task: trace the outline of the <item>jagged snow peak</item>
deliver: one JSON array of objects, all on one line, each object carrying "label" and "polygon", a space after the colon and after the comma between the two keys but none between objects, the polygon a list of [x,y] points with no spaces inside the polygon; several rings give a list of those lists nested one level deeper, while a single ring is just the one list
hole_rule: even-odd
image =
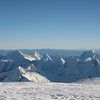
[{"label": "jagged snow peak", "polygon": [[32,61],[37,60],[35,58],[27,54],[22,53],[19,49],[20,54],[26,59],[30,61]]},{"label": "jagged snow peak", "polygon": [[89,59],[88,60],[91,58],[95,58],[96,56],[96,52],[93,50],[88,50],[90,51],[85,51],[80,57],[81,60],[87,60],[88,57]]},{"label": "jagged snow peak", "polygon": [[48,60],[52,61],[52,58],[47,54],[46,53],[46,57],[45,61],[49,61]]},{"label": "jagged snow peak", "polygon": [[81,59],[77,58],[77,62],[80,62],[80,60]]},{"label": "jagged snow peak", "polygon": [[34,71],[34,72],[27,70],[26,70],[20,66],[19,67],[19,68],[21,75],[27,79],[28,80],[34,82],[49,82],[49,80],[45,77],[41,76],[41,75]]},{"label": "jagged snow peak", "polygon": [[35,50],[34,56],[36,60],[41,60],[42,56],[43,55],[41,55],[36,51]]},{"label": "jagged snow peak", "polygon": [[[54,56],[50,57],[49,54],[44,54],[46,55],[42,56],[37,52],[35,50],[34,55],[31,55],[25,54],[20,51],[14,51],[12,52],[4,58],[0,60],[0,73],[1,71],[2,75],[0,75],[0,81],[4,81],[2,80],[9,81],[24,81],[21,79],[21,75],[24,80],[38,82],[45,81],[49,80],[55,82],[55,81],[64,82],[71,82],[80,79],[84,78],[100,76],[100,55],[97,54],[93,51],[88,51],[84,52],[81,56],[71,56],[64,58],[66,57],[62,57]],[[10,59],[14,62],[9,61]],[[24,67],[21,67],[22,66]]]},{"label": "jagged snow peak", "polygon": [[62,58],[61,59],[61,60],[64,65],[66,61]]},{"label": "jagged snow peak", "polygon": [[26,59],[30,61],[40,60],[42,56],[37,52],[35,50],[34,55],[30,55],[22,53],[20,50],[18,50],[21,55]]}]

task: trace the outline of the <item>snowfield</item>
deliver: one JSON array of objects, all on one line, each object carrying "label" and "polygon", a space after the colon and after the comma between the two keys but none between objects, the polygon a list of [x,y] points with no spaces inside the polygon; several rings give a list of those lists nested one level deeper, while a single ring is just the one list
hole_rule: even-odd
[{"label": "snowfield", "polygon": [[66,83],[41,83],[25,82],[18,82],[13,83],[0,83],[0,100],[100,100],[100,85],[90,85],[82,84]]}]

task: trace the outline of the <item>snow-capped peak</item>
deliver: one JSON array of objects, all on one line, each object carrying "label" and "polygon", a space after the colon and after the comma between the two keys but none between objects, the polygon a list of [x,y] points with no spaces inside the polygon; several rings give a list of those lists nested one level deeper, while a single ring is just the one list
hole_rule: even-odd
[{"label": "snow-capped peak", "polygon": [[45,77],[33,71],[33,72],[29,70],[27,70],[23,68],[20,66],[18,67],[20,68],[18,68],[21,74],[21,76],[25,77],[28,81],[39,82],[49,82],[49,80]]},{"label": "snow-capped peak", "polygon": [[88,50],[90,51],[83,52],[86,53],[88,55],[94,55],[95,54],[95,50]]},{"label": "snow-capped peak", "polygon": [[35,50],[34,55],[30,55],[22,53],[20,50],[17,51],[26,59],[30,61],[40,60],[42,56],[36,51]]},{"label": "snow-capped peak", "polygon": [[62,57],[61,60],[64,65],[65,63],[65,61]]},{"label": "snow-capped peak", "polygon": [[35,58],[30,55],[22,53],[20,50],[18,50],[21,55],[26,59],[30,61],[32,61],[37,60]]},{"label": "snow-capped peak", "polygon": [[[90,58],[95,58],[96,57],[96,54],[94,50],[85,51],[80,57],[81,60],[90,60]],[[89,59],[88,59],[89,58]]]},{"label": "snow-capped peak", "polygon": [[43,56],[41,60],[42,62],[47,61],[53,61],[49,54],[47,53],[44,55]]},{"label": "snow-capped peak", "polygon": [[42,56],[36,51],[35,50],[34,55],[35,59],[37,60],[41,60]]},{"label": "snow-capped peak", "polygon": [[95,50],[91,50],[91,51],[94,55],[95,51]]},{"label": "snow-capped peak", "polygon": [[21,54],[23,53],[19,50],[17,51]]},{"label": "snow-capped peak", "polygon": [[49,61],[48,60],[52,61],[52,58],[47,54],[46,53],[46,57],[45,61]]},{"label": "snow-capped peak", "polygon": [[80,62],[80,60],[81,59],[77,58],[77,62]]}]

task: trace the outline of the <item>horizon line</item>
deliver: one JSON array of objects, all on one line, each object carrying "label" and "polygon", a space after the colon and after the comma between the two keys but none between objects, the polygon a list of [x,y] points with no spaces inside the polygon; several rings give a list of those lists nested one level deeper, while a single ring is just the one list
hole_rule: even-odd
[{"label": "horizon line", "polygon": [[4,49],[0,49],[1,50],[80,50],[78,51],[83,50],[100,50],[100,48],[79,48],[75,49],[65,48],[67,49],[63,48],[10,48],[12,49],[7,48],[9,49],[5,48]]}]

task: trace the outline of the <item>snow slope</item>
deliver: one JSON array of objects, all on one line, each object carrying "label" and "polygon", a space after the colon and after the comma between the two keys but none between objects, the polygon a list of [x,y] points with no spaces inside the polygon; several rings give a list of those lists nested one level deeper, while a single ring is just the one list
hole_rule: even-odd
[{"label": "snow slope", "polygon": [[65,83],[67,84],[59,83],[60,84],[56,83],[36,83],[30,82],[28,83],[22,82],[20,83],[0,83],[0,100],[100,100],[100,85],[91,85],[77,84]]},{"label": "snow slope", "polygon": [[79,81],[73,83],[85,84],[92,85],[100,85],[100,77],[94,77],[96,78],[91,78],[79,80]]}]

